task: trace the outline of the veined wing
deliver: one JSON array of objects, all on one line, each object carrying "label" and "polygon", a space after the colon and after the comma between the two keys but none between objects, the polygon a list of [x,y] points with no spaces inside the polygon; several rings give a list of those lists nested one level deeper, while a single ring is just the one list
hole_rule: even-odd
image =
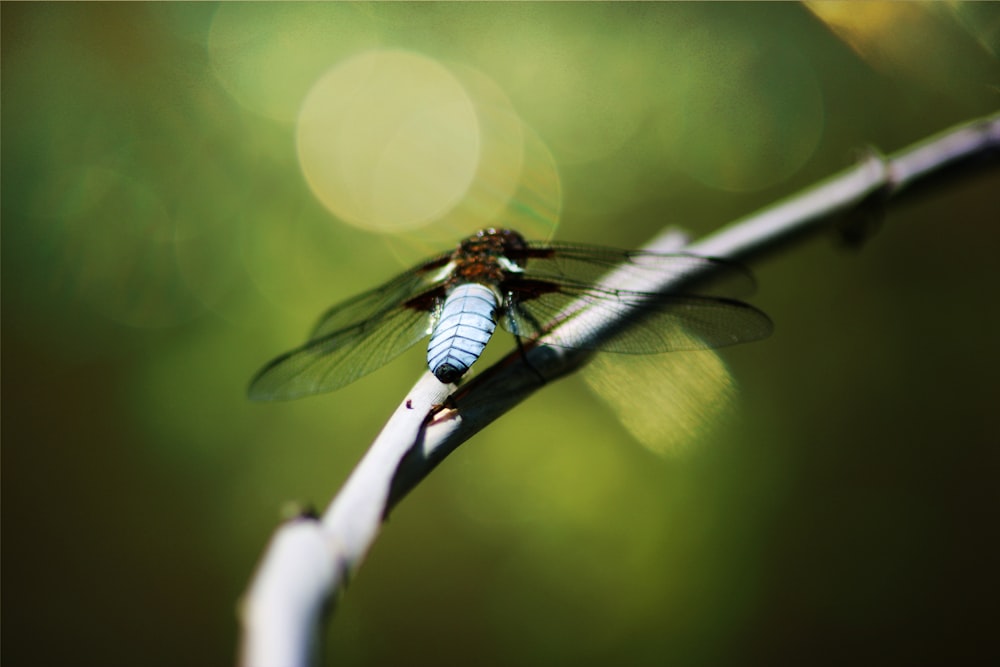
[{"label": "veined wing", "polygon": [[562,244],[529,243],[527,248],[512,259],[525,267],[524,277],[583,285],[595,284],[607,273],[614,271],[623,278],[623,284],[635,279],[645,284],[679,275],[691,276],[684,288],[683,293],[744,298],[755,290],[755,283],[751,274],[741,265],[723,260],[682,253],[660,253],[637,250],[625,250],[606,247]]},{"label": "veined wing", "polygon": [[333,306],[321,316],[310,336],[311,341],[374,318],[404,303],[437,284],[436,278],[439,270],[449,262],[450,254],[443,254],[397,276],[385,284]]},{"label": "veined wing", "polygon": [[[765,314],[752,306],[724,295],[749,291],[753,284],[752,277],[739,265],[692,255],[672,255],[575,246],[556,246],[548,256],[527,258],[525,273],[511,275],[502,287],[507,299],[502,325],[516,335],[533,338],[555,331],[549,342],[563,347],[629,353],[651,353],[714,348],[761,339],[771,334],[772,323]],[[603,288],[592,283],[611,269],[620,271],[626,285],[631,277],[647,281],[673,275],[695,276],[689,288],[666,294]],[[698,273],[713,276],[712,280],[697,280]]]},{"label": "veined wing", "polygon": [[304,345],[273,360],[256,375],[249,387],[249,397],[254,400],[285,400],[334,390],[348,384],[388,363],[428,335],[431,311],[403,304],[343,329],[315,336]]}]

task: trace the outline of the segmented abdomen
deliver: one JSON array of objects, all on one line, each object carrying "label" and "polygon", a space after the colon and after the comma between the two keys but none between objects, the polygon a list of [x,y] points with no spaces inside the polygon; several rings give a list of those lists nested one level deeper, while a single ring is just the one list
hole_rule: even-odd
[{"label": "segmented abdomen", "polygon": [[439,320],[435,326],[428,347],[428,366],[439,380],[446,383],[455,382],[462,377],[479,357],[496,328],[497,297],[489,287],[476,283],[468,283],[456,287],[445,300]]}]

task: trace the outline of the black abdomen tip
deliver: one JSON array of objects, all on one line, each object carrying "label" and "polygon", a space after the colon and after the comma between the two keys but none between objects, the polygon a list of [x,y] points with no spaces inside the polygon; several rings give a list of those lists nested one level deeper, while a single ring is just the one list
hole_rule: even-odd
[{"label": "black abdomen tip", "polygon": [[444,383],[449,384],[457,382],[463,375],[464,371],[450,364],[446,363],[438,367],[434,373],[438,380]]}]

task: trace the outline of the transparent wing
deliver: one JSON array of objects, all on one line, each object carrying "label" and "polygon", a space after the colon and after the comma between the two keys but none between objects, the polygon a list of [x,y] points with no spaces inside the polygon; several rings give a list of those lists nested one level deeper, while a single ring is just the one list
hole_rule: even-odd
[{"label": "transparent wing", "polygon": [[[665,295],[603,290],[593,288],[577,290],[565,287],[557,292],[551,292],[529,301],[513,302],[502,321],[505,328],[519,336],[535,338],[556,329],[550,343],[563,347],[638,354],[715,348],[762,339],[770,335],[773,327],[769,318],[761,311],[746,303],[728,298],[691,295]],[[572,302],[575,306],[567,314],[567,308]]]},{"label": "transparent wing", "polygon": [[338,304],[331,308],[322,315],[309,338],[313,339],[349,328],[354,325],[376,317],[398,306],[439,283],[438,276],[439,270],[448,263],[450,255],[444,254],[426,262],[415,268],[401,274],[383,285]]},{"label": "transparent wing", "polygon": [[647,284],[653,279],[661,279],[679,275],[690,276],[685,293],[733,297],[745,297],[754,291],[755,283],[751,274],[741,265],[723,260],[682,253],[660,253],[619,249],[595,246],[532,243],[514,259],[525,268],[525,277],[579,285],[593,284],[610,271],[619,271],[624,283],[637,279]]},{"label": "transparent wing", "polygon": [[[524,262],[525,273],[511,275],[502,287],[507,299],[505,316],[500,320],[504,327],[516,335],[535,339],[563,324],[572,325],[559,328],[551,343],[566,347],[628,353],[651,353],[712,348],[757,340],[769,336],[773,324],[763,312],[730,296],[753,291],[753,278],[742,266],[723,261],[691,255],[624,251],[607,248],[578,246],[537,246],[529,250]],[[632,279],[650,280],[677,275],[692,276],[683,291],[666,294],[603,288],[591,284],[611,270],[619,272],[625,285]]]},{"label": "transparent wing", "polygon": [[[333,390],[342,387],[379,368],[401,354],[429,334],[430,310],[400,306],[340,330],[318,335],[302,346],[278,357],[265,366],[251,382],[248,393],[252,400],[285,400]],[[321,327],[328,323],[324,320]]]}]

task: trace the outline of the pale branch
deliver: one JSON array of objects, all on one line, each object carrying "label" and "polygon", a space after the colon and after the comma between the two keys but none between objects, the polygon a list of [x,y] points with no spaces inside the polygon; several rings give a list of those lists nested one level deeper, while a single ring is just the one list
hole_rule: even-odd
[{"label": "pale branch", "polygon": [[[459,388],[442,384],[426,372],[399,406],[321,518],[301,517],[281,526],[272,539],[242,604],[241,664],[247,667],[304,667],[310,663],[324,608],[341,592],[371,546],[387,513],[446,456],[469,438],[550,381],[573,372],[586,362],[590,352],[548,346],[545,337],[512,353]],[[809,234],[837,227],[844,240],[856,242],[866,237],[871,225],[889,204],[897,203],[903,194],[923,193],[967,173],[996,167],[1000,153],[1000,116],[993,116],[956,127],[885,158],[871,150],[853,167],[783,201],[737,221],[698,242],[683,246],[684,252],[742,262],[755,260]],[[636,275],[612,272],[601,283],[612,288],[665,293],[677,291],[689,282],[712,276],[672,274],[645,284],[636,282]],[[612,336],[621,322],[590,322],[583,307],[578,314],[552,330],[566,337],[566,327],[576,327],[579,336]],[[661,235],[643,249],[655,252],[679,251],[676,233]]]}]

